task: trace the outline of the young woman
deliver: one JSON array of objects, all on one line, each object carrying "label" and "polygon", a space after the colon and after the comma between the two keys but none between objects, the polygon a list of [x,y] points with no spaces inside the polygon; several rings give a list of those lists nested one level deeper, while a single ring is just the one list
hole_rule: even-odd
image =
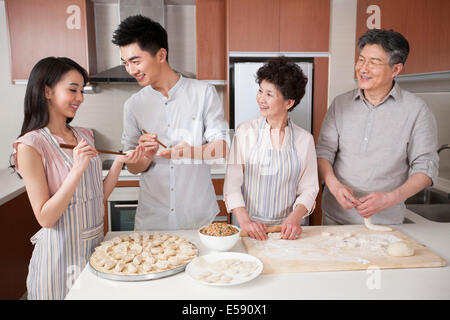
[{"label": "young woman", "polygon": [[257,80],[259,87],[256,97],[262,117],[241,124],[236,130],[229,155],[224,185],[224,198],[227,210],[235,215],[241,228],[254,238],[261,240],[267,239],[266,225],[282,224],[281,235],[283,239],[297,239],[302,231],[300,226],[302,219],[313,211],[317,194],[319,189],[316,156],[313,137],[310,133],[294,124],[287,115],[300,101],[304,95],[307,79],[298,65],[284,57],[278,57],[268,61],[257,71]]},{"label": "young woman", "polygon": [[[32,69],[27,86],[24,103],[24,120],[20,136],[13,144],[14,167],[23,179],[33,211],[38,222],[43,227],[30,239],[35,246],[30,263],[27,281],[28,299],[63,299],[86,264],[93,250],[103,238],[103,201],[108,198],[114,187],[123,164],[134,161],[143,155],[143,151],[138,148],[127,156],[117,156],[106,178],[102,181],[101,161],[94,146],[94,138],[91,129],[69,126],[83,100],[83,88],[88,79],[86,71],[75,62],[67,58],[48,57],[41,60]],[[76,145],[73,150],[60,148],[61,143]]]}]

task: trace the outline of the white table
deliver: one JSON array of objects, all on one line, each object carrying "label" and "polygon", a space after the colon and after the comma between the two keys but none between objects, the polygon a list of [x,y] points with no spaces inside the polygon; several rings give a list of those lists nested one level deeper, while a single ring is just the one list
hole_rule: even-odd
[{"label": "white table", "polygon": [[[168,300],[249,300],[332,299],[450,299],[450,267],[432,268],[392,269],[353,271],[299,273],[279,274],[262,274],[249,282],[234,286],[221,287],[204,285],[191,278],[184,272],[165,278],[140,282],[123,282],[108,280],[98,277],[87,266],[83,271],[68,294],[66,299],[129,299]],[[415,223],[396,226],[399,230],[439,255],[450,263],[450,223],[436,223],[425,219],[409,211],[406,217]],[[202,245],[195,230],[179,230],[169,232],[184,237],[196,245],[199,249],[200,255],[204,255],[210,252]],[[238,242],[231,251],[240,252],[245,252],[242,242]],[[120,234],[120,232],[109,232],[107,238]]]}]

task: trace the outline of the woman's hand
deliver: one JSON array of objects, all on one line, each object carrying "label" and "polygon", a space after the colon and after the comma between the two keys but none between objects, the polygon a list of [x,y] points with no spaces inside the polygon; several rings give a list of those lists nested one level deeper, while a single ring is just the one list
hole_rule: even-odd
[{"label": "woman's hand", "polygon": [[158,156],[169,159],[177,159],[175,160],[186,158],[192,158],[193,150],[193,148],[186,142],[180,142],[172,148],[163,150],[162,151],[158,153]]},{"label": "woman's hand", "polygon": [[74,162],[73,165],[73,169],[79,170],[83,172],[88,168],[91,158],[95,157],[99,154],[98,153],[95,148],[88,144],[84,138],[83,138],[73,150],[73,158]]},{"label": "woman's hand", "polygon": [[249,236],[258,240],[265,240],[268,238],[266,232],[266,227],[263,223],[257,222],[252,222],[249,217],[248,213],[245,207],[239,207],[232,209],[232,214],[237,218],[240,228],[248,233]]},{"label": "woman's hand", "polygon": [[250,220],[242,224],[240,224],[241,229],[242,229],[247,232],[250,237],[259,240],[265,240],[268,238],[265,229],[266,231],[266,225],[262,223],[258,222],[253,222]]},{"label": "woman's hand", "polygon": [[302,219],[302,215],[298,214],[298,213],[294,211],[289,214],[289,215],[284,221],[282,225],[281,235],[282,239],[293,240],[295,240],[299,238],[302,232],[302,229],[300,225]]},{"label": "woman's hand", "polygon": [[128,155],[121,155],[116,157],[116,161],[117,161],[121,163],[132,164],[137,163],[145,157],[146,148],[143,146],[139,145],[133,150],[127,151],[126,154]]},{"label": "woman's hand", "polygon": [[157,151],[158,151],[159,145],[157,141],[157,135],[153,133],[146,133],[142,135],[141,135],[138,141],[139,145],[139,147],[144,147],[144,153],[145,157],[151,160],[153,159]]}]

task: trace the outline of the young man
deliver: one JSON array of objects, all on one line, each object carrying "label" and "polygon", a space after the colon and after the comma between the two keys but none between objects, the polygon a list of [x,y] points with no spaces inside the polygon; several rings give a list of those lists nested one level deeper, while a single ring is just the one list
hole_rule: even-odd
[{"label": "young man", "polygon": [[369,30],[358,41],[359,55],[355,68],[359,88],[336,97],[329,109],[322,125],[317,147],[319,174],[326,184],[323,194],[322,201],[324,224],[361,224],[364,218],[372,217],[372,222],[380,224],[399,224],[403,222],[405,209],[404,200],[430,185],[437,175],[438,166],[437,145],[437,128],[435,118],[423,100],[411,93],[401,89],[394,79],[402,70],[409,52],[409,45],[407,40],[396,31],[378,30]]},{"label": "young man", "polygon": [[[185,78],[173,70],[168,63],[167,33],[161,25],[144,16],[138,15],[129,17],[122,21],[114,33],[112,42],[120,47],[121,57],[128,73],[134,77],[143,88],[127,100],[124,107],[124,124],[122,140],[125,150],[132,150],[138,145],[145,147],[145,151],[138,161],[127,165],[129,171],[134,174],[141,173],[139,202],[135,222],[135,230],[176,229],[197,228],[212,221],[219,211],[210,175],[210,167],[202,160],[225,157],[228,143],[228,125],[223,116],[223,108],[214,87],[201,81]],[[158,141],[168,147],[159,151]]]}]

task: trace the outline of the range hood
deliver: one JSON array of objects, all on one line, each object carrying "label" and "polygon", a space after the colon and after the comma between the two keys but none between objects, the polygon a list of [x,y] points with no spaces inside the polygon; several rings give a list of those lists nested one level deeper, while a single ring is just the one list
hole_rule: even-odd
[{"label": "range hood", "polygon": [[[119,0],[119,9],[120,21],[122,21],[129,16],[139,14],[150,18],[165,27],[165,0]],[[128,74],[124,65],[120,64],[112,68],[106,70],[90,77],[89,80],[92,83],[137,83],[136,79]],[[176,72],[181,73],[184,77],[195,78],[195,74],[187,72],[182,72],[175,70]]]}]

